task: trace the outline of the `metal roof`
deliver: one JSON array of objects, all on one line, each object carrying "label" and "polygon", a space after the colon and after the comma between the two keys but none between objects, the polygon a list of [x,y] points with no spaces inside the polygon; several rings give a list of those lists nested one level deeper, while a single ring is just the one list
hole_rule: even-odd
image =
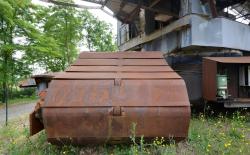
[{"label": "metal roof", "polygon": [[35,75],[34,75],[31,77],[35,79],[38,78],[52,78],[57,75],[61,73],[62,72],[49,72],[47,73]]},{"label": "metal roof", "polygon": [[[81,0],[84,1],[94,3],[98,5],[99,6],[94,6],[80,5],[80,4],[61,1],[55,0],[39,0],[41,1],[51,3],[58,5],[69,6],[87,9],[100,9],[102,10],[109,15],[117,17],[119,20],[125,23],[128,23],[134,20],[139,16],[140,9],[144,9],[155,13],[159,16],[160,15],[168,15],[165,17],[170,18],[175,17],[179,17],[180,2],[181,4],[180,0],[144,0]],[[224,0],[216,0],[216,3],[212,4],[210,4],[213,10],[213,12],[217,10],[216,9],[220,11],[230,6],[233,10],[237,11],[237,19],[249,19],[250,8],[250,4],[249,0],[232,0],[228,1]],[[211,3],[214,1],[210,0],[202,0],[200,1],[204,3],[207,2]],[[113,12],[113,14],[108,11],[104,9],[105,7],[109,9]],[[217,5],[213,8],[212,5]]]},{"label": "metal roof", "polygon": [[141,9],[149,10],[156,13],[165,14],[171,16],[178,17],[178,9],[180,5],[180,0],[167,0],[169,1],[159,0],[150,1],[142,0],[141,1],[135,0],[83,0],[86,1],[91,2],[99,4],[104,7],[104,6],[108,8],[113,12],[115,17],[117,17],[120,21],[127,22],[133,21],[136,17],[138,17],[140,9],[143,8]]},{"label": "metal roof", "polygon": [[233,63],[244,64],[249,63],[250,65],[250,56],[245,56],[243,57],[207,57],[203,58],[206,59],[217,62],[224,63]]},{"label": "metal roof", "polygon": [[36,83],[34,79],[27,79],[25,80],[24,80],[19,83],[19,87],[22,88],[32,87],[36,87]]},{"label": "metal roof", "polygon": [[[178,8],[180,5],[180,0],[167,0],[169,1],[161,0],[150,0],[152,1],[144,0],[139,0],[141,1],[135,0],[83,0],[86,1],[96,3],[102,5],[103,7],[105,6],[111,10],[118,19],[124,22],[128,22],[133,20],[139,12],[140,8],[154,12],[164,14],[171,16],[178,17]],[[221,10],[227,7],[232,6],[232,8],[239,12],[239,14],[245,18],[245,19],[249,19],[250,5],[250,4],[249,0],[232,0],[228,1],[222,0],[216,0],[216,5],[217,9]],[[202,2],[207,2],[211,0],[209,0],[202,0]],[[171,9],[169,10],[168,6],[169,7],[170,5]]]},{"label": "metal roof", "polygon": [[236,17],[237,19],[242,18],[246,20],[246,19],[250,20],[250,1],[247,1],[243,3],[239,3],[233,6],[232,5],[232,9],[234,9],[240,14]]},{"label": "metal roof", "polygon": [[41,74],[31,76],[31,78],[26,79],[20,82],[19,85],[20,88],[35,87],[37,86],[37,81],[35,80],[40,79],[48,79],[50,80],[55,76],[61,73],[62,72],[51,72],[47,73]]}]

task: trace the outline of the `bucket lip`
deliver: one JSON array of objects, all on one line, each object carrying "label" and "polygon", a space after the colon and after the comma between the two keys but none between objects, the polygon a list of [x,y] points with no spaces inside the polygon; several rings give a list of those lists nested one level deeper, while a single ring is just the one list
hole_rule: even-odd
[{"label": "bucket lip", "polygon": [[165,72],[145,73],[146,72],[141,73],[135,72],[131,73],[123,72],[109,73],[111,72],[100,73],[96,72],[92,73],[74,72],[68,72],[60,74],[59,74],[52,79],[55,80],[103,80],[113,80],[117,79],[126,80],[132,79],[130,80],[137,79],[153,80],[162,79],[170,80],[173,79],[182,79],[176,72],[172,71],[167,71],[169,72]]},{"label": "bucket lip", "polygon": [[174,105],[158,106],[151,105],[147,106],[142,106],[138,105],[130,106],[122,106],[124,105],[118,106],[117,105],[111,106],[58,106],[52,105],[50,106],[46,105],[42,105],[41,108],[98,108],[102,109],[105,108],[109,109],[114,107],[129,108],[180,108],[184,107],[182,108],[190,107],[189,101],[187,105]]}]

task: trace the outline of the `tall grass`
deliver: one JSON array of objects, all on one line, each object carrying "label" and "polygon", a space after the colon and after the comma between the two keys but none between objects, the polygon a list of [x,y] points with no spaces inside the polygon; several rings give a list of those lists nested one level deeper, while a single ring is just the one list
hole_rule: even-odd
[{"label": "tall grass", "polygon": [[46,140],[46,136],[44,132],[42,132],[32,137],[29,137],[29,131],[28,127],[27,116],[23,117],[11,122],[9,126],[0,127],[0,154],[38,154],[46,154],[50,155],[57,154],[79,154],[83,155],[88,154],[99,154],[128,155],[140,155],[153,154],[157,155],[194,154],[208,154],[215,155],[213,154],[246,155],[250,154],[250,125],[249,118],[248,118],[238,112],[229,117],[226,117],[222,115],[215,117],[206,117],[203,115],[193,116],[190,125],[189,136],[187,140],[176,144],[172,139],[167,139],[168,143],[166,143],[166,139],[157,136],[152,143],[145,143],[143,136],[138,140],[135,139],[136,125],[132,125],[131,132],[131,145],[107,145],[92,147],[82,147],[64,146],[60,147],[49,144]]}]

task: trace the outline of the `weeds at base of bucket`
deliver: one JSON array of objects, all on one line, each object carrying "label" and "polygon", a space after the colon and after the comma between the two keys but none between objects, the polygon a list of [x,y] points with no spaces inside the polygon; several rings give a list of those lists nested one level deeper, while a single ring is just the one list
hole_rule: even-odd
[{"label": "weeds at base of bucket", "polygon": [[216,117],[210,117],[202,115],[192,117],[189,132],[189,136],[187,140],[176,144],[172,138],[166,139],[157,136],[151,143],[146,143],[143,136],[136,139],[136,124],[132,124],[131,131],[131,145],[121,145],[89,147],[82,147],[66,146],[60,147],[52,145],[46,141],[46,135],[44,131],[32,137],[29,137],[28,118],[29,117],[25,116],[10,122],[8,127],[0,127],[0,154],[36,154],[40,155],[47,154],[53,155],[62,154],[76,155],[74,154],[87,155],[91,154],[96,155],[100,154],[117,155],[140,155],[155,154],[159,155],[191,154],[216,154],[241,155],[250,154],[250,119],[247,114],[242,115],[239,111],[230,116],[219,115]]}]

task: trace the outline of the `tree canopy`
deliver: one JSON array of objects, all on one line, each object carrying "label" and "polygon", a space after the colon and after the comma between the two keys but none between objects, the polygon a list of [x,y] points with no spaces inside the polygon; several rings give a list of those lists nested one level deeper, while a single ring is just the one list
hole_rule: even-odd
[{"label": "tree canopy", "polygon": [[50,6],[48,7],[33,5],[30,0],[0,0],[0,84],[2,89],[6,97],[7,90],[18,84],[19,80],[26,78],[34,72],[34,65],[44,69],[46,71],[63,71],[67,66],[73,62],[79,52],[79,47],[83,46],[87,48],[91,51],[115,51],[116,47],[110,25],[105,22],[98,19],[86,10],[78,9],[68,6]]}]

